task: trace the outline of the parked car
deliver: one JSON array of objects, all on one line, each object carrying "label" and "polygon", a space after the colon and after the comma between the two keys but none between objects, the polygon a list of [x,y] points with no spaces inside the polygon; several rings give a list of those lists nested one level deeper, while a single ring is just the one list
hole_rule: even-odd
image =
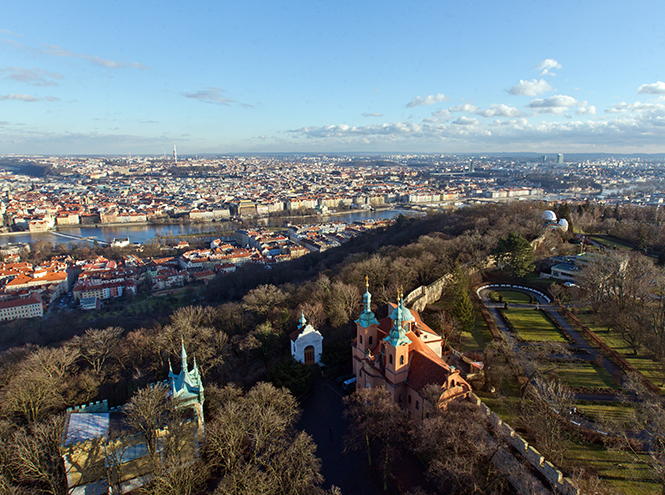
[{"label": "parked car", "polygon": [[345,382],[352,378],[356,378],[354,374],[342,374],[344,375],[339,375],[336,379],[337,383],[341,385]]},{"label": "parked car", "polygon": [[342,383],[342,388],[345,392],[350,393],[354,391],[355,390],[357,378],[353,376],[354,377],[347,380]]}]

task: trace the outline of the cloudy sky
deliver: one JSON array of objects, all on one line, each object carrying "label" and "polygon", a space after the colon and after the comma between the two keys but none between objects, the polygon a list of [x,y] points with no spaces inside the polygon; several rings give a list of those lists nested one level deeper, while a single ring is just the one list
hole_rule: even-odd
[{"label": "cloudy sky", "polygon": [[433,153],[524,151],[545,152],[665,152],[665,1],[651,0],[589,2],[576,0],[446,1],[367,0],[243,1],[200,0],[195,2],[108,0],[104,2],[9,0],[0,17],[0,153],[77,154],[161,154],[177,143],[179,153],[389,151]]}]

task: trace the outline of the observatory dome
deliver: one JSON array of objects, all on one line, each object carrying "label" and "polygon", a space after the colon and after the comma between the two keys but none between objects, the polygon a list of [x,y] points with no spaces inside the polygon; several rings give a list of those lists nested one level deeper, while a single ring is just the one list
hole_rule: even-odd
[{"label": "observatory dome", "polygon": [[565,232],[568,230],[569,226],[568,221],[565,219],[560,219],[558,223],[560,230],[563,230],[561,231]]},{"label": "observatory dome", "polygon": [[557,220],[556,214],[552,211],[551,210],[547,210],[543,212],[542,217],[545,221],[556,222]]}]

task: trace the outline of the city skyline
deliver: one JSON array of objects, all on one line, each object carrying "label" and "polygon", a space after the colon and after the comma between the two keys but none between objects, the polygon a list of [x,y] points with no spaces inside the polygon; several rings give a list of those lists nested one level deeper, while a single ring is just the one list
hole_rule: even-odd
[{"label": "city skyline", "polygon": [[60,5],[30,0],[6,11],[0,29],[0,154],[167,154],[175,141],[181,154],[257,152],[382,152],[459,153],[484,152],[598,153],[661,153],[665,151],[665,76],[662,72],[662,50],[665,41],[659,24],[665,5],[658,1],[605,2],[603,10],[567,1],[538,6],[524,0],[506,5],[480,1],[470,5],[444,5],[436,2],[375,4],[294,2],[287,5],[253,2],[225,6],[206,1],[195,6],[156,3],[136,5],[123,1],[101,6],[75,1]]}]

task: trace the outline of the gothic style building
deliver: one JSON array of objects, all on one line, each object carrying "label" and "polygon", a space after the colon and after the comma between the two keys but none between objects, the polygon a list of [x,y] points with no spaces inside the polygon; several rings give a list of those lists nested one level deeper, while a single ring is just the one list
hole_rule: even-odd
[{"label": "gothic style building", "polygon": [[366,291],[363,296],[364,308],[356,323],[357,335],[352,344],[353,350],[353,366],[358,388],[384,387],[389,391],[393,399],[409,412],[412,417],[422,419],[426,415],[424,399],[422,392],[424,387],[430,384],[435,384],[441,388],[441,393],[437,404],[431,404],[436,407],[445,407],[446,403],[456,398],[464,397],[471,391],[471,387],[461,376],[458,371],[445,363],[442,358],[442,338],[424,323],[417,312],[408,309],[404,304],[403,296],[399,296],[397,304],[389,304],[389,316],[379,321],[371,310],[371,295],[366,283]]}]

